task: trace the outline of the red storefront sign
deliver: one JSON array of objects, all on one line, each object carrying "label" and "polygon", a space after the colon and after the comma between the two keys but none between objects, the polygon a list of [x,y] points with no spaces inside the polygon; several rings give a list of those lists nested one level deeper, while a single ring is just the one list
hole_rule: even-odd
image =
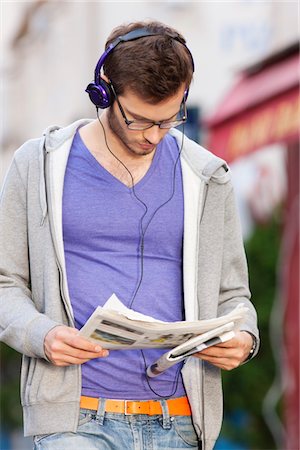
[{"label": "red storefront sign", "polygon": [[235,159],[272,143],[285,142],[289,143],[299,139],[300,98],[299,93],[299,55],[297,54],[277,63],[253,73],[243,75],[223,101],[215,115],[207,121],[210,133],[208,148],[229,162]]},{"label": "red storefront sign", "polygon": [[297,140],[299,133],[300,99],[298,89],[294,89],[275,98],[270,99],[266,104],[262,104],[254,108],[247,109],[231,120],[225,121],[217,126],[213,130],[210,141],[209,148],[214,152],[229,162],[267,145],[280,142],[288,142]]}]

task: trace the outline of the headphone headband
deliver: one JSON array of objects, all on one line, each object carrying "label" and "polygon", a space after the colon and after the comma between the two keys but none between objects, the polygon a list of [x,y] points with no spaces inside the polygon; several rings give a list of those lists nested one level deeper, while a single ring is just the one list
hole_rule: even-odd
[{"label": "headphone headband", "polygon": [[112,103],[114,98],[111,91],[110,85],[106,81],[101,78],[101,70],[108,56],[120,43],[125,42],[132,41],[143,37],[159,35],[166,35],[176,40],[186,47],[191,59],[193,72],[194,72],[194,63],[192,55],[190,51],[186,45],[178,37],[168,33],[156,32],[152,32],[145,28],[138,28],[116,38],[108,47],[101,56],[96,66],[94,73],[94,83],[91,83],[87,86],[86,91],[89,95],[92,102],[98,108],[103,109],[109,107]]},{"label": "headphone headband", "polygon": [[157,33],[153,33],[149,32],[146,28],[141,28],[132,31],[124,35],[117,37],[108,47],[104,52],[100,58],[96,66],[94,78],[96,83],[98,84],[102,66],[103,66],[105,61],[108,56],[114,49],[117,46],[122,42],[132,41],[143,37],[157,35]]}]

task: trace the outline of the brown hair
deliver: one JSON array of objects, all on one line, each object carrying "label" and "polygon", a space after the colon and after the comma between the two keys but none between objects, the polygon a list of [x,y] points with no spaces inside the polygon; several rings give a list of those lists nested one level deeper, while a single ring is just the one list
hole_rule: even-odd
[{"label": "brown hair", "polygon": [[148,36],[131,41],[121,43],[108,55],[103,67],[104,73],[113,84],[115,90],[118,95],[122,95],[126,89],[132,90],[135,94],[147,101],[155,104],[177,93],[182,84],[185,82],[187,89],[191,82],[193,74],[193,63],[191,55],[185,44],[185,38],[175,30],[159,22],[136,22],[126,25],[122,25],[114,29],[108,38],[105,49],[118,37],[138,28],[146,28],[151,32],[157,33],[159,35]]}]

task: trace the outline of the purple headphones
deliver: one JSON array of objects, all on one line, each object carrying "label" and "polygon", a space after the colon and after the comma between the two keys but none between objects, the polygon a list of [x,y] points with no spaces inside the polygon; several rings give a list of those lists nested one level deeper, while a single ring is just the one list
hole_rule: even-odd
[{"label": "purple headphones", "polygon": [[[104,109],[108,107],[113,103],[114,97],[110,84],[101,78],[101,69],[108,55],[113,51],[116,46],[122,42],[132,41],[133,40],[148,36],[161,35],[163,34],[160,32],[152,32],[145,28],[140,28],[132,31],[122,36],[117,37],[109,46],[102,55],[99,60],[96,66],[94,74],[94,82],[89,84],[85,90],[89,95],[91,101],[97,108]],[[194,72],[194,63],[192,55],[188,48],[178,37],[167,34],[167,35],[176,40],[186,47],[190,55],[192,63],[193,70]],[[184,98],[186,100],[188,93],[188,89],[185,93]]]}]

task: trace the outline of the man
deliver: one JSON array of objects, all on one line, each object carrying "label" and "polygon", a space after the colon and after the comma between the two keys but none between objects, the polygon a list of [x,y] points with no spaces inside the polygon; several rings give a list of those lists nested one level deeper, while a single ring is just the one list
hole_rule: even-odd
[{"label": "man", "polygon": [[[25,435],[34,435],[36,449],[156,449],[195,448],[212,449],[221,427],[222,405],[220,369],[230,370],[251,358],[257,351],[258,335],[255,310],[249,300],[246,263],[227,164],[173,128],[186,122],[186,101],[195,65],[183,37],[171,28],[156,22],[124,25],[112,31],[95,71],[95,81],[86,88],[97,111],[96,120],[81,120],[63,129],[51,127],[41,139],[29,141],[16,153],[3,188],[1,204],[1,339],[24,355],[21,378],[21,393],[24,416]],[[188,358],[185,364],[176,365],[154,379],[147,379],[146,368],[166,350],[105,350],[79,335],[79,331],[97,305],[102,305],[115,292],[126,306],[164,321],[194,320],[212,318],[229,312],[240,302],[250,308],[246,321],[234,338]]]}]

